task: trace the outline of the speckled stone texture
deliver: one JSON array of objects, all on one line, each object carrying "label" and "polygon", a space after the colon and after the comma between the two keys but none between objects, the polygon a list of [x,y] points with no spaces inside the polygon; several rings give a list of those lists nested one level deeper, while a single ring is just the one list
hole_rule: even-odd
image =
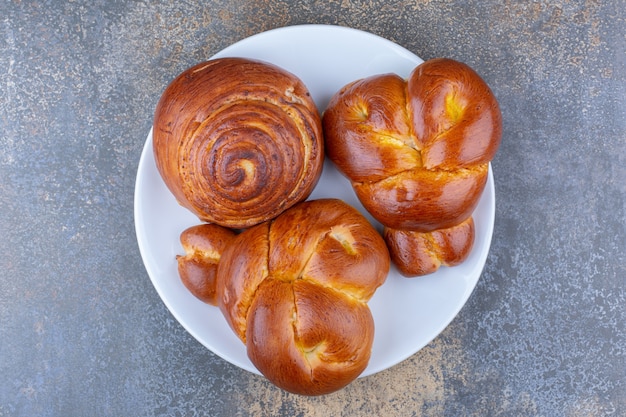
[{"label": "speckled stone texture", "polygon": [[[626,416],[626,74],[625,5],[623,1],[264,1],[154,2],[140,1],[50,1],[4,0],[0,6],[0,416],[547,416]],[[470,300],[450,326],[423,350],[394,368],[357,381],[344,390],[325,397],[307,398],[288,394],[213,355],[190,336],[169,313],[149,281],[136,244],[133,219],[133,197],[136,169],[156,102],[166,84],[182,70],[242,38],[271,28],[302,23],[336,24],[370,31],[396,42],[425,59],[442,55],[470,63],[486,80],[499,98],[504,116],[503,143],[494,163],[497,203],[494,239],[485,270]]]}]

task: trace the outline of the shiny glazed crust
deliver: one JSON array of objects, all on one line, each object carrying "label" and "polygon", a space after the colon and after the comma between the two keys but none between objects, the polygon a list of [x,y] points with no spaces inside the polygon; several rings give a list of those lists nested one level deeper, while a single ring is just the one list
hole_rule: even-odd
[{"label": "shiny glazed crust", "polygon": [[437,271],[440,266],[456,266],[466,259],[474,245],[475,230],[473,218],[469,217],[468,219],[455,226],[445,229],[441,229],[430,232],[419,232],[408,230],[400,230],[385,228],[384,233],[384,238],[389,248],[392,260],[402,275],[409,277],[425,275]]},{"label": "shiny glazed crust", "polygon": [[189,291],[197,298],[209,304],[217,305],[216,282],[217,266],[224,250],[234,239],[236,235],[233,231],[213,224],[200,224],[184,230],[179,239],[186,254],[177,256],[178,272],[182,282]]},{"label": "shiny glazed crust", "polygon": [[305,199],[311,193],[321,174],[324,153],[320,117],[312,98],[301,80],[284,70],[268,63],[240,58],[224,58],[201,63],[183,72],[164,91],[156,108],[153,133],[153,149],[157,167],[164,181],[179,203],[197,215],[201,220],[231,228],[245,228],[273,218],[294,204]]},{"label": "shiny glazed crust", "polygon": [[[389,229],[425,233],[451,228],[467,220],[475,209],[487,181],[489,164],[499,147],[502,130],[502,119],[497,100],[485,82],[468,65],[449,59],[440,58],[427,61],[415,68],[406,81],[395,74],[377,75],[350,83],[333,96],[323,116],[326,153],[335,165],[350,181],[361,203],[375,218]],[[393,253],[404,249],[405,245],[395,244],[389,247],[394,259],[410,259],[406,254]],[[432,270],[421,266],[414,266],[405,270]],[[404,234],[402,241],[408,242],[408,236],[413,234]]]},{"label": "shiny glazed crust", "polygon": [[358,211],[339,200],[327,199],[300,203],[273,220],[243,231],[223,252],[218,267],[217,284],[218,304],[228,323],[247,347],[247,353],[253,363],[271,382],[288,391],[305,395],[318,395],[333,392],[347,385],[362,373],[369,361],[374,333],[374,323],[367,302],[386,278],[390,263],[388,251],[381,236]]},{"label": "shiny glazed crust", "polygon": [[419,65],[406,81],[393,74],[378,75],[349,84],[334,96],[324,114],[323,121],[327,155],[351,181],[361,201],[369,212],[383,224],[396,229],[407,229],[425,232],[456,225],[470,216],[477,203],[487,179],[488,162],[493,158],[500,143],[501,131],[501,117],[497,101],[483,80],[465,64],[447,59],[435,59]]}]

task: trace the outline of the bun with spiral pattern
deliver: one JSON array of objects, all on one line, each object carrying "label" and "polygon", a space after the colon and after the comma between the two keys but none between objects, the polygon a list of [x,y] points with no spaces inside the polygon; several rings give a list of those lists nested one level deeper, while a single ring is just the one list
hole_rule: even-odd
[{"label": "bun with spiral pattern", "polygon": [[180,204],[190,210],[204,221],[231,228],[246,228],[275,217],[283,211],[308,197],[321,175],[324,153],[320,116],[307,88],[300,79],[283,69],[265,62],[241,58],[223,58],[204,62],[186,70],[173,80],[163,93],[156,107],[153,130],[153,149],[157,167],[163,179]]}]

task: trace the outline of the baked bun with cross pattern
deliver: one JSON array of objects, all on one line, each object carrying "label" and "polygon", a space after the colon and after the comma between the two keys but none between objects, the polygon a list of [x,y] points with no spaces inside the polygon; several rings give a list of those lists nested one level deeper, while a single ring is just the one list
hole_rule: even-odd
[{"label": "baked bun with cross pattern", "polygon": [[[466,64],[451,59],[439,58],[427,61],[417,66],[406,80],[395,74],[376,75],[350,83],[333,96],[323,116],[326,153],[336,166],[350,181],[360,201],[373,217],[385,226],[385,235],[393,260],[404,275],[411,276],[434,272],[442,265],[456,265],[467,257],[474,242],[474,227],[468,221],[477,205],[488,178],[489,163],[495,155],[501,141],[502,119],[497,100],[484,80]],[[430,266],[415,264],[425,260]]]},{"label": "baked bun with cross pattern", "polygon": [[[374,335],[374,321],[367,303],[381,284],[386,280],[390,265],[388,249],[379,233],[356,209],[338,199],[323,199],[299,203],[272,220],[247,229],[231,239],[230,230],[224,237],[218,226],[207,224],[193,227],[182,233],[181,240],[195,240],[197,245],[184,244],[186,254],[178,257],[179,269],[196,268],[200,264],[206,268],[204,285],[211,288],[191,292],[195,294],[216,294],[205,299],[219,307],[231,328],[246,346],[248,357],[261,373],[273,383],[284,390],[303,395],[319,395],[331,393],[346,386],[361,374],[369,362]],[[209,242],[213,233],[219,242],[228,241],[224,246]]]}]

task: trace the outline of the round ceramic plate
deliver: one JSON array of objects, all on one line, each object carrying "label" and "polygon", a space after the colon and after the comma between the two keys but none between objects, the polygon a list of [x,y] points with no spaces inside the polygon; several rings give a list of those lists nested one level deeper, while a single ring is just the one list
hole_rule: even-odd
[{"label": "round ceramic plate", "polygon": [[[442,269],[431,275],[409,279],[403,277],[392,267],[387,280],[377,291],[369,304],[375,320],[375,338],[370,362],[362,376],[370,375],[395,365],[417,352],[439,334],[454,318],[472,293],[484,266],[491,242],[495,210],[494,180],[490,171],[487,185],[474,214],[476,233],[475,245],[468,259],[460,266]],[[135,220],[138,243],[145,266],[155,288],[167,307],[184,328],[206,347],[227,361],[249,371],[259,373],[247,357],[245,347],[229,327],[218,308],[205,304],[194,298],[182,284],[178,276],[175,255],[183,253],[178,237],[185,228],[199,223],[197,218],[178,204],[163,182],[155,166],[152,149],[152,137],[150,131],[139,163],[135,193]],[[212,58],[238,56],[264,60],[282,67],[298,76],[308,87],[320,111],[324,110],[332,95],[347,83],[370,75],[393,72],[405,77],[423,60],[397,44],[369,33],[337,26],[306,25],[281,28],[258,34],[227,47]],[[310,199],[329,197],[339,198],[359,209],[380,230],[380,226],[365,212],[346,179],[338,173],[330,162],[326,161],[322,176]]]}]

